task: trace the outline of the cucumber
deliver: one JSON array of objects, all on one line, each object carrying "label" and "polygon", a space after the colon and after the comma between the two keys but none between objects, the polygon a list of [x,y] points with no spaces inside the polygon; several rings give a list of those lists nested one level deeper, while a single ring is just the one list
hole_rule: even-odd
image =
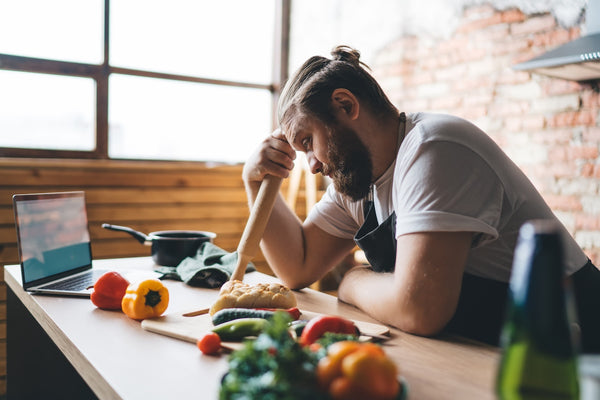
[{"label": "cucumber", "polygon": [[214,326],[219,325],[236,319],[245,318],[253,318],[270,319],[276,313],[273,311],[263,310],[244,308],[227,308],[219,311],[215,313],[212,317],[212,322]]}]

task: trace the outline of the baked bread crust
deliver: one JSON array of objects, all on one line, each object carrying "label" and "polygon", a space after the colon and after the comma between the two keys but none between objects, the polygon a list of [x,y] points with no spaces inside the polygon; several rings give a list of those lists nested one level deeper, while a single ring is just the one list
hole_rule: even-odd
[{"label": "baked bread crust", "polygon": [[288,308],[295,307],[297,303],[294,293],[287,287],[278,283],[262,283],[251,285],[238,280],[233,280],[225,282],[220,290],[219,296],[217,300],[211,307],[209,313],[212,315],[221,309],[230,308]]}]

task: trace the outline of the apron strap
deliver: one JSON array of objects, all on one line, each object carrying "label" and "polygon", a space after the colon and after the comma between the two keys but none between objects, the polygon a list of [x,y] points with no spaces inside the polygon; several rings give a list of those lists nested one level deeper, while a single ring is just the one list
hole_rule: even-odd
[{"label": "apron strap", "polygon": [[374,271],[379,272],[391,272],[395,269],[396,249],[395,228],[396,216],[393,212],[382,224],[378,224],[374,206],[372,201],[368,201],[364,204],[371,203],[366,212],[365,221],[356,234],[354,238],[355,242],[364,253]]}]

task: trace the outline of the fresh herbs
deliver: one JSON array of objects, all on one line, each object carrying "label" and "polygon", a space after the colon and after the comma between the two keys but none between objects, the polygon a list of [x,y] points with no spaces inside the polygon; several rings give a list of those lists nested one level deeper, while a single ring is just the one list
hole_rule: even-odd
[{"label": "fresh herbs", "polygon": [[232,353],[229,358],[229,372],[223,377],[220,393],[220,400],[249,400],[253,399],[268,400],[301,400],[305,399],[316,400],[327,398],[325,394],[318,389],[315,372],[316,365],[318,361],[317,354],[303,347],[290,335],[288,325],[291,320],[290,316],[284,312],[277,312],[256,340],[246,341],[243,348]]}]

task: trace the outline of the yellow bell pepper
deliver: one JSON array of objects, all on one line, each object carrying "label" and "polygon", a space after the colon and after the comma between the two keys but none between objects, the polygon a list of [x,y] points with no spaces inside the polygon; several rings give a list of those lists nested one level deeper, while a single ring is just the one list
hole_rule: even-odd
[{"label": "yellow bell pepper", "polygon": [[167,308],[169,301],[169,293],[167,289],[159,279],[148,279],[137,283],[133,283],[128,286],[124,297],[121,304],[123,312],[129,317],[136,320],[142,320],[148,318],[160,316]]}]

